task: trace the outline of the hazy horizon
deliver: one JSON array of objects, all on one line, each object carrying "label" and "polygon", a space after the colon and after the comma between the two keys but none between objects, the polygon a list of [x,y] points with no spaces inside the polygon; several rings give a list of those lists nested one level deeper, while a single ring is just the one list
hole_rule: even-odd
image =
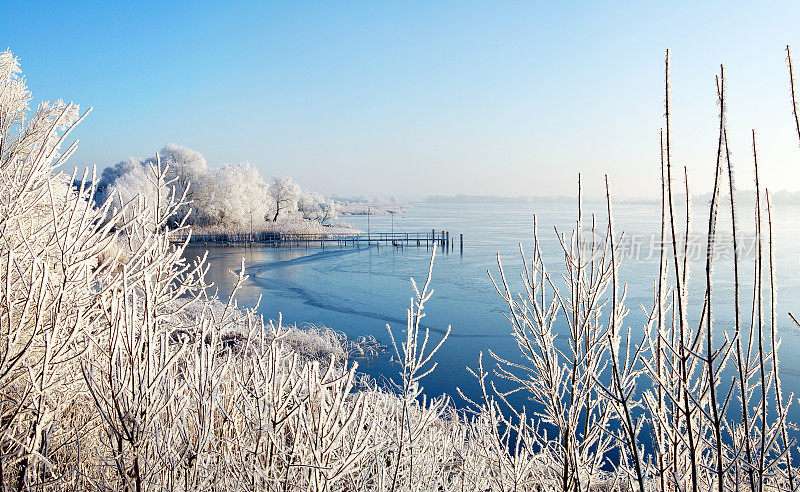
[{"label": "hazy horizon", "polygon": [[616,198],[633,199],[652,197],[658,192],[659,129],[663,124],[663,66],[665,49],[672,49],[673,154],[676,163],[688,165],[695,191],[711,189],[718,127],[714,77],[723,62],[727,71],[729,132],[740,187],[752,187],[750,129],[756,128],[763,184],[775,189],[800,190],[800,153],[793,132],[784,46],[799,41],[796,27],[800,5],[788,2],[768,6],[724,3],[653,5],[623,4],[559,6],[547,3],[440,2],[429,4],[386,3],[196,4],[100,5],[84,2],[64,7],[23,3],[9,5],[0,25],[1,42],[19,56],[36,101],[65,98],[95,110],[74,134],[81,142],[72,164],[104,167],[133,156],[148,157],[169,142],[202,151],[211,167],[248,160],[266,176],[291,175],[304,186],[327,195],[412,196],[475,194],[506,196],[574,195],[577,172],[583,173],[587,196],[601,195],[603,174],[608,173]]}]

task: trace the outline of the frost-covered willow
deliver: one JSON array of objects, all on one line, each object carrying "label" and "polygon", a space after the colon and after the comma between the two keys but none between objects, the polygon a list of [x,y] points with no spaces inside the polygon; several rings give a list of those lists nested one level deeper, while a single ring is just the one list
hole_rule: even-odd
[{"label": "frost-covered willow", "polygon": [[[678,212],[676,184],[687,174],[676,170],[671,156],[670,91],[666,77],[666,126],[662,134],[662,252],[643,326],[630,325],[608,183],[606,218],[585,217],[579,197],[575,231],[559,234],[564,274],[551,273],[536,230],[533,251],[523,255],[522,292],[516,295],[502,265],[495,286],[509,307],[506,314],[519,355],[490,353],[491,367],[481,355],[474,370],[480,392],[459,412],[448,397],[429,398],[422,392],[425,378],[435,377],[436,352],[445,341],[421,326],[432,292],[433,264],[421,289],[414,281],[405,328],[388,331],[399,373],[385,389],[359,373],[349,354],[371,347],[370,343],[347,343],[328,330],[303,331],[270,321],[236,305],[235,292],[226,300],[215,299],[205,281],[206,259],[187,260],[183,244],[173,240],[187,235],[192,185],[202,182],[206,161],[190,150],[169,146],[160,156],[107,171],[119,188],[98,190],[93,173],[65,176],[58,170],[76,146],[60,150],[70,131],[83,117],[72,103],[44,103],[29,117],[29,95],[15,58],[5,51],[0,61],[0,490],[563,490],[797,490],[795,427],[789,421],[791,395],[782,394],[778,364],[770,195],[756,182],[755,216],[757,247],[752,280],[741,275],[742,258],[734,257],[735,298],[731,325],[718,322],[723,304],[715,304],[713,243],[719,207],[730,206],[735,242],[738,217],[725,118],[724,77],[718,79],[720,110],[716,183],[709,212],[705,275],[695,275],[706,293],[700,300],[688,296],[687,218]],[[275,199],[300,207],[310,206],[285,181]],[[226,171],[263,189],[249,166]],[[237,274],[237,287],[247,280],[243,264]],[[245,203],[218,215],[249,211]],[[531,403],[525,408],[514,406],[520,394]],[[757,169],[755,132],[752,155]]]}]

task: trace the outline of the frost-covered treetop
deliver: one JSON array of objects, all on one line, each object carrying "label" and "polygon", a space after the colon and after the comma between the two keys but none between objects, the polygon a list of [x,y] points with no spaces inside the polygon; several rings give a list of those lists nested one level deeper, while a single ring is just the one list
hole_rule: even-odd
[{"label": "frost-covered treetop", "polygon": [[36,111],[28,122],[25,121],[28,113],[31,96],[21,72],[19,61],[9,49],[0,53],[0,152],[0,160],[4,161],[12,157],[16,161],[28,158],[34,150],[44,147],[45,153],[51,159],[57,158],[59,154],[55,151],[60,132],[72,126],[79,118],[79,105],[65,103],[61,100],[40,103]]},{"label": "frost-covered treetop", "polygon": [[8,50],[0,53],[0,120],[3,127],[9,126],[22,121],[28,108],[28,103],[31,96],[26,86],[24,78],[20,76],[21,70],[19,60]]}]

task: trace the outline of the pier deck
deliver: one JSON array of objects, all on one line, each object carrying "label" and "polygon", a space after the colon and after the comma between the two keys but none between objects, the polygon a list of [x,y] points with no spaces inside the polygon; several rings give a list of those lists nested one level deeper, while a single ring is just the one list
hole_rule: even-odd
[{"label": "pier deck", "polygon": [[[258,244],[279,247],[334,247],[382,245],[399,246],[431,246],[438,245],[450,248],[455,246],[455,235],[451,238],[449,231],[438,231],[432,230],[428,232],[374,232],[363,234],[344,234],[340,233],[324,234],[261,233],[234,233],[192,234],[189,243],[236,244]],[[186,240],[186,236],[176,236],[174,242],[182,242]],[[463,249],[463,233],[459,238],[459,247]]]}]

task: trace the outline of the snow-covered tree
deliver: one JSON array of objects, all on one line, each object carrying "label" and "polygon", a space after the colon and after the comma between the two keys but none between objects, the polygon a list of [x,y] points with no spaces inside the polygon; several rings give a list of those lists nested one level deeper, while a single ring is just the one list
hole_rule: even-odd
[{"label": "snow-covered tree", "polygon": [[268,192],[268,186],[256,168],[246,162],[238,164],[227,164],[221,169],[214,171],[206,182],[200,183],[200,188],[204,198],[196,202],[198,213],[198,221],[205,225],[212,225],[223,224],[234,229],[258,227],[263,224],[272,211],[271,201],[267,200]]},{"label": "snow-covered tree", "polygon": [[329,199],[318,193],[303,190],[298,201],[298,210],[302,213],[304,218],[318,221],[321,223],[335,219],[338,215],[338,207],[336,203],[333,199]]},{"label": "snow-covered tree", "polygon": [[319,222],[324,224],[327,221],[331,221],[337,218],[339,213],[338,206],[334,200],[330,199],[326,199],[324,203],[321,206],[321,213],[318,218]]},{"label": "snow-covered tree", "polygon": [[318,193],[303,189],[298,200],[298,210],[302,213],[304,218],[314,218],[319,210],[319,204],[324,201],[324,197]]},{"label": "snow-covered tree", "polygon": [[[162,201],[168,198],[157,193],[158,187],[156,180],[157,156],[145,159],[130,158],[104,170],[98,185],[98,201],[101,202],[108,198],[113,199],[114,207],[118,210],[138,196],[151,202]],[[177,145],[171,144],[164,147],[159,154],[162,167],[168,169],[163,177],[171,186],[176,196],[187,194],[186,198],[191,202],[197,202],[191,205],[195,210],[204,209],[207,201],[207,189],[204,189],[203,183],[213,182],[209,177],[212,172],[208,167],[205,159],[199,152]],[[198,223],[192,219],[191,223]]]},{"label": "snow-covered tree", "polygon": [[201,153],[192,149],[186,147],[173,144],[169,144],[162,149],[159,153],[163,165],[169,166],[167,176],[171,179],[176,179],[175,184],[181,193],[188,188],[191,194],[193,188],[199,190],[200,187],[194,185],[200,183],[209,177],[212,172],[208,167],[206,160]]},{"label": "snow-covered tree", "polygon": [[293,181],[292,177],[285,176],[281,177],[274,177],[268,192],[270,198],[271,196],[274,206],[274,215],[272,219],[273,222],[277,221],[279,214],[283,211],[292,211],[297,210],[298,203],[301,193],[301,189],[299,185]]}]

